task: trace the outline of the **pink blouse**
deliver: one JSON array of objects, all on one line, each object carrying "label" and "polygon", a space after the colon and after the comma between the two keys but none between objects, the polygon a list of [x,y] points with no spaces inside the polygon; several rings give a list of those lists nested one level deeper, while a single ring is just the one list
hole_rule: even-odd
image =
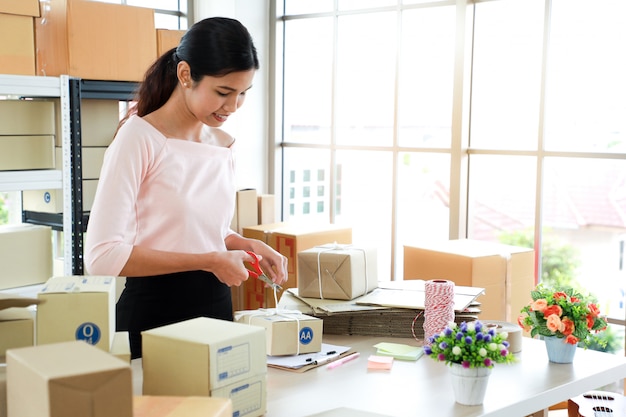
[{"label": "pink blouse", "polygon": [[123,125],[106,152],[95,198],[90,215],[86,236],[84,256],[86,270],[93,275],[118,275],[128,260],[133,246],[143,246],[157,250],[188,253],[201,253],[226,250],[224,239],[231,233],[230,224],[234,210],[235,180],[233,149],[211,145],[207,143],[167,138],[142,118],[133,116]]}]

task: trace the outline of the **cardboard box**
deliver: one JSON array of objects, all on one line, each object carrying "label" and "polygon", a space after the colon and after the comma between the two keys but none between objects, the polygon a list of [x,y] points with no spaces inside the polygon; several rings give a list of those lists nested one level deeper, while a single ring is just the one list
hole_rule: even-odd
[{"label": "cardboard box", "polygon": [[267,388],[266,373],[251,377],[239,382],[223,387],[212,390],[210,395],[213,397],[229,398],[232,400],[233,408],[232,416],[241,416],[258,417],[266,415],[267,401]]},{"label": "cardboard box", "polygon": [[112,355],[123,361],[127,363],[131,363],[131,352],[130,347],[129,332],[125,331],[123,332],[115,332],[114,334],[110,352]]},{"label": "cardboard box", "polygon": [[133,417],[233,417],[232,401],[227,398],[194,397],[154,396],[133,396]]},{"label": "cardboard box", "polygon": [[0,366],[0,417],[7,417],[7,405],[6,384],[6,366]]},{"label": "cardboard box", "polygon": [[52,274],[52,260],[53,256],[52,245],[52,229],[48,226],[44,226],[28,224],[21,224],[17,225],[0,225],[0,263],[2,267],[0,271],[0,289],[12,288],[44,283]]},{"label": "cardboard box", "polygon": [[348,245],[329,244],[315,247],[298,253],[298,294],[303,297],[345,300],[350,300],[368,293],[378,287],[377,266],[377,253],[375,248],[361,248]]},{"label": "cardboard box", "polygon": [[0,135],[18,136],[27,135],[41,135],[52,136],[56,134],[55,121],[55,103],[52,101],[40,100],[0,100]]},{"label": "cardboard box", "polygon": [[38,294],[38,298],[44,302],[37,308],[36,335],[36,344],[40,345],[67,341],[82,340],[99,348],[108,353],[111,349],[115,331],[115,277],[105,276],[57,276],[49,279]]},{"label": "cardboard box", "polygon": [[[80,107],[81,127],[81,144],[83,148],[88,147],[108,147],[112,141],[117,130],[121,116],[123,112],[120,108],[120,102],[117,100],[105,99],[81,99]],[[62,133],[61,129],[62,125],[61,120],[62,114],[59,101],[55,101],[55,109],[57,117],[56,122],[57,126],[55,146],[62,147]]]},{"label": "cardboard box", "polygon": [[187,32],[184,30],[156,29],[157,39],[157,56],[161,56],[166,52],[178,46],[182,37]]},{"label": "cardboard box", "polygon": [[[330,242],[336,242],[340,244],[352,244],[352,228],[328,224],[321,225],[311,224],[274,223],[255,226],[245,227],[242,233],[244,237],[258,239],[264,242],[288,258],[288,281],[282,284],[283,288],[298,288],[297,277],[298,266],[297,253],[310,248]],[[273,289],[266,288],[262,280],[250,279],[244,282],[244,310],[254,310],[259,308],[276,307]]]},{"label": "cardboard box", "polygon": [[268,194],[262,194],[258,196],[258,224],[270,224],[276,222],[276,211],[275,196]]},{"label": "cardboard box", "polygon": [[[63,202],[63,191],[59,189],[47,189],[45,190],[26,190],[22,192],[22,206],[23,210],[50,213],[61,213],[64,211]],[[98,180],[82,180],[82,189],[83,211],[90,211],[93,205],[97,188]]]},{"label": "cardboard box", "polygon": [[101,80],[142,81],[145,72],[156,58],[156,40],[153,9],[148,8],[81,0],[49,0],[46,7],[42,10],[42,17],[36,19],[35,32],[37,51],[37,75],[58,76],[65,74],[86,79]]},{"label": "cardboard box", "polygon": [[39,0],[0,0],[0,13],[3,13],[16,15],[31,16],[36,17],[40,15],[39,4]]},{"label": "cardboard box", "polygon": [[0,74],[35,75],[35,48],[34,25],[34,17],[39,16],[39,2],[35,0],[0,0],[0,38],[2,41],[0,44]]},{"label": "cardboard box", "polygon": [[84,342],[75,341],[15,349],[7,351],[7,383],[8,417],[102,417],[107,416],[132,417],[132,379],[130,365]]},{"label": "cardboard box", "polygon": [[323,332],[323,320],[297,312],[280,312],[282,310],[270,309],[268,310],[249,310],[236,312],[235,318],[237,322],[261,327],[265,329],[267,354],[272,356],[291,355],[320,352],[321,348]]},{"label": "cardboard box", "polygon": [[42,135],[40,136],[0,136],[0,170],[24,170],[55,169],[54,146],[54,136],[48,136]]},{"label": "cardboard box", "polygon": [[445,279],[453,281],[458,285],[485,288],[485,295],[478,297],[477,301],[481,303],[481,319],[498,320],[512,322],[516,322],[520,309],[527,303],[535,283],[535,252],[531,249],[490,242],[466,239],[424,243],[420,245],[404,247],[404,279]]},{"label": "cardboard box", "polygon": [[9,308],[0,310],[0,357],[5,355],[8,349],[32,346],[34,345],[34,317],[33,313],[24,308]]},{"label": "cardboard box", "polygon": [[207,396],[215,389],[237,383],[260,374],[265,374],[267,370],[266,363],[265,332],[262,328],[223,320],[202,317],[160,327],[142,332],[143,395]]},{"label": "cardboard box", "polygon": [[244,227],[259,225],[258,220],[257,193],[255,189],[243,189],[236,192],[235,209],[230,228],[238,233],[242,233]]},{"label": "cardboard box", "polygon": [[[107,148],[105,147],[87,147],[83,146],[81,149],[82,164],[81,164],[83,180],[94,180],[99,178],[100,173],[105,153]],[[55,164],[57,169],[63,169],[63,151],[62,147],[58,146],[55,149]]]}]

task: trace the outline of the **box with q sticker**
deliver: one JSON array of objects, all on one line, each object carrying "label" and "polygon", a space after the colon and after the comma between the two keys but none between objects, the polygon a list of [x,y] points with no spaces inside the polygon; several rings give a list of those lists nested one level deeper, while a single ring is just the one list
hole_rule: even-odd
[{"label": "box with q sticker", "polygon": [[265,332],[262,328],[229,321],[200,317],[156,328],[142,332],[143,395],[195,396],[210,396],[211,391],[267,372],[266,357]]},{"label": "box with q sticker", "polygon": [[81,340],[100,348],[110,353],[115,333],[115,277],[107,276],[59,276],[50,278],[38,294],[38,299],[44,302],[37,308],[36,333],[36,345],[69,341]]},{"label": "box with q sticker", "polygon": [[277,309],[259,309],[235,312],[235,321],[242,323],[263,327],[266,332],[267,354],[272,356],[291,355],[320,352],[321,348],[323,332],[323,319],[305,315],[298,311],[288,311]]},{"label": "box with q sticker", "polygon": [[106,416],[125,417],[132,417],[132,378],[130,365],[99,349],[82,341],[74,341],[13,349],[7,350],[7,399],[9,417],[102,417]]}]

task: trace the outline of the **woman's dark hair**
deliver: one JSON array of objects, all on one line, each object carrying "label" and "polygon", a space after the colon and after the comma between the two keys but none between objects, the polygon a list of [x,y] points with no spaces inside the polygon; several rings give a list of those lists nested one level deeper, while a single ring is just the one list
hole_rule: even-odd
[{"label": "woman's dark hair", "polygon": [[213,17],[199,21],[190,27],[182,38],[178,46],[166,52],[153,63],[146,73],[136,95],[137,104],[129,112],[124,121],[132,114],[144,116],[156,110],[165,104],[178,84],[177,73],[177,66],[180,61],[185,61],[190,65],[191,77],[194,82],[201,80],[205,75],[219,77],[234,72],[258,69],[259,65],[256,48],[248,31],[240,22],[234,19],[219,17]]}]

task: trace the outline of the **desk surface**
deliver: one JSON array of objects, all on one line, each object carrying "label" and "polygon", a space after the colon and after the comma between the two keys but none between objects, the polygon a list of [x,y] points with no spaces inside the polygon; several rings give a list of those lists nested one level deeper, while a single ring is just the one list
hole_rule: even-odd
[{"label": "desk surface", "polygon": [[[542,341],[524,338],[522,351],[518,355],[518,363],[506,365],[502,364],[494,366],[483,406],[462,406],[455,403],[450,379],[446,365],[424,356],[416,362],[395,361],[391,371],[367,371],[367,357],[375,352],[374,344],[384,341],[395,341],[410,344],[414,341],[358,336],[342,336],[324,335],[324,341],[328,343],[351,346],[361,353],[359,358],[334,369],[328,369],[324,366],[299,374],[272,368],[268,368],[267,387],[267,417],[309,416],[343,407],[389,416],[406,417],[410,416],[467,417],[475,416],[506,417],[525,416],[580,394],[612,383],[626,377],[626,358],[590,350],[578,349],[573,364],[550,364]],[[344,415],[330,412],[322,415]]]}]

